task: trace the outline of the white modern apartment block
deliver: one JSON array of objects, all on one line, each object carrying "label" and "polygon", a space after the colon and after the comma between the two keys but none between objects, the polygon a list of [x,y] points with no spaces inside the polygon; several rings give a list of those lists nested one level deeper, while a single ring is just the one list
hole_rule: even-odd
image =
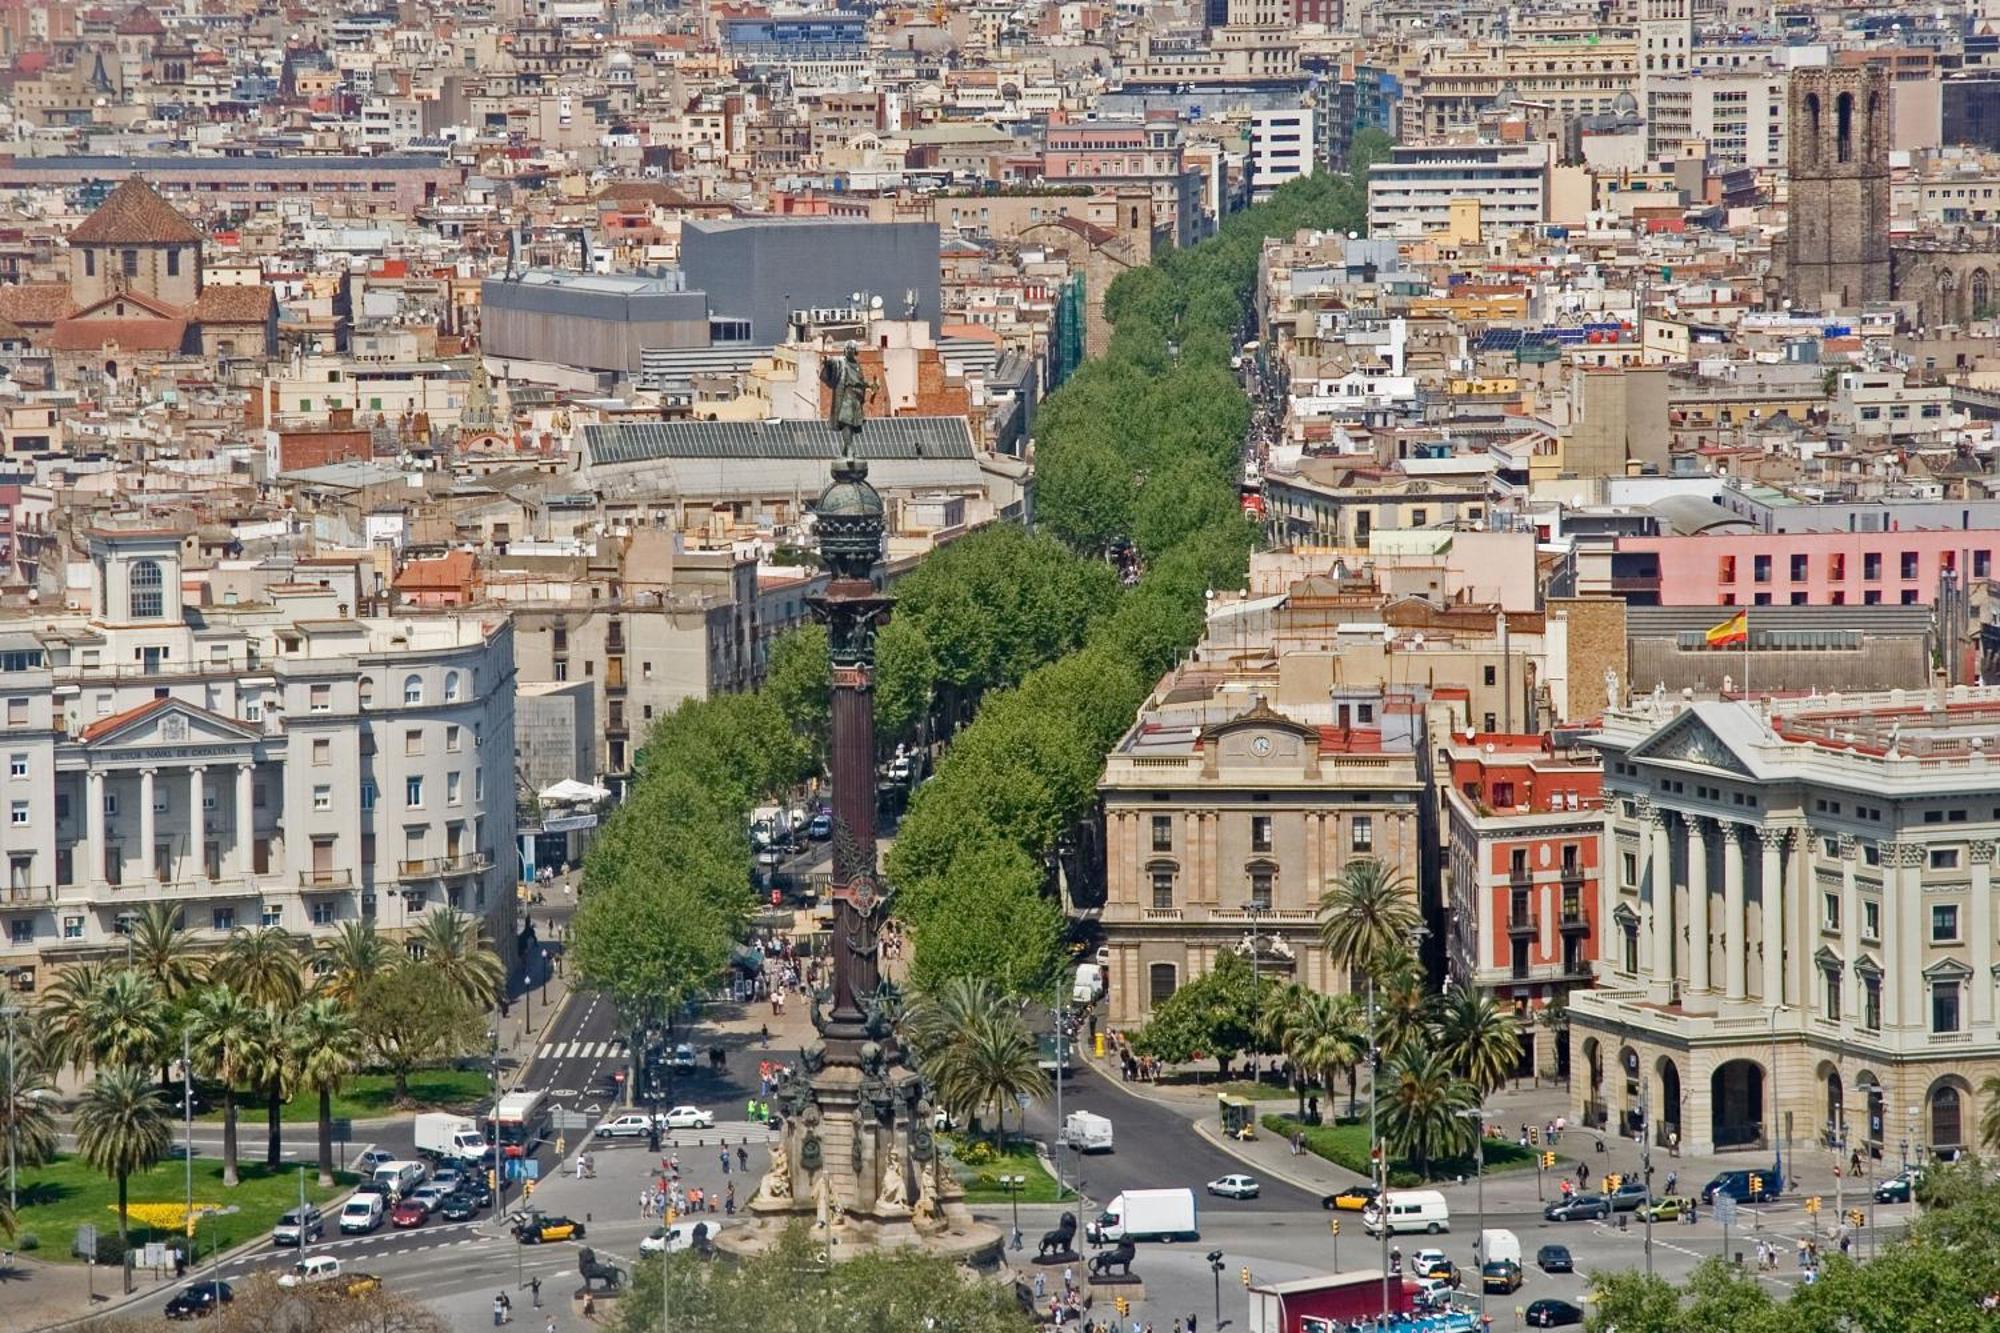
[{"label": "white modern apartment block", "polygon": [[1467,143],[1394,146],[1389,158],[1371,166],[1368,185],[1370,235],[1412,237],[1443,230],[1451,220],[1453,201],[1474,200],[1479,204],[1482,232],[1487,235],[1506,234],[1545,221],[1550,150],[1546,144]]},{"label": "white modern apartment block", "polygon": [[304,582],[274,591],[271,602],[191,609],[182,605],[182,531],[117,527],[86,533],[91,564],[89,610],[22,614],[0,624],[0,753],[6,764],[0,828],[0,972],[13,990],[33,990],[52,966],[117,952],[121,925],[146,902],[176,902],[198,938],[220,940],[236,927],[278,926],[310,937],[371,916],[390,934],[413,927],[441,903],[485,918],[495,947],[511,948],[516,878],[512,628],[505,616],[419,614],[393,619],[355,619],[340,589]]},{"label": "white modern apartment block", "polygon": [[[1977,1139],[1983,1079],[2000,1071],[2000,973],[1993,872],[2000,811],[2000,689],[1957,686],[1934,691],[1822,696],[1758,703],[1650,698],[1608,711],[1592,743],[1603,752],[1607,842],[1598,921],[1607,923],[1596,988],[1572,993],[1571,1032],[1578,1113],[1630,1133],[1643,1102],[1652,1134],[1700,1154],[1741,1147],[1765,1163],[1783,1142],[1799,1153],[1842,1143],[1887,1164],[1971,1148]],[[1732,665],[1718,650],[1718,674]]]},{"label": "white modern apartment block", "polygon": [[1648,79],[1645,104],[1649,156],[1674,157],[1683,141],[1698,140],[1706,144],[1712,158],[1721,163],[1758,168],[1777,168],[1786,162],[1787,77],[1757,70],[1700,70],[1694,72]]},{"label": "white modern apartment block", "polygon": [[1290,108],[1281,110],[1256,110],[1250,114],[1248,148],[1250,189],[1253,201],[1262,201],[1287,181],[1314,174],[1315,114],[1311,108]]}]

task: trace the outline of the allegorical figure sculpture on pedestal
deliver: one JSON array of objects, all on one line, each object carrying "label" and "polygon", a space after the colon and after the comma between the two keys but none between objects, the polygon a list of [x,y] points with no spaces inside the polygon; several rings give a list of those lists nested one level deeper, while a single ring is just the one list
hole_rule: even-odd
[{"label": "allegorical figure sculpture on pedestal", "polygon": [[720,1247],[748,1254],[770,1246],[785,1226],[804,1218],[823,1231],[834,1259],[901,1245],[978,1262],[999,1258],[1000,1232],[971,1218],[955,1178],[939,1158],[922,1078],[905,1064],[895,1031],[901,996],[880,973],[879,926],[886,905],[877,874],[873,684],[877,630],[889,619],[892,601],[873,584],[886,522],[881,496],[868,481],[863,442],[868,381],[851,342],[842,359],[822,361],[821,381],[830,391],[829,427],[837,438],[831,480],[813,506],[820,554],[831,578],[812,609],[828,630],[830,666],[830,760],[834,833],[831,994],[813,998],[812,1015],[818,1036],[802,1051],[799,1068],[779,1097],[783,1126],[764,1185],[748,1206],[748,1225],[721,1232]]}]

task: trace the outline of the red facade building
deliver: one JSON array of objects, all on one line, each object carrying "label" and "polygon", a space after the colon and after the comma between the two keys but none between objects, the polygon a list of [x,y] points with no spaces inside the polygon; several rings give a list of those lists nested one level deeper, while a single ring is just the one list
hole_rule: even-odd
[{"label": "red facade building", "polygon": [[1563,1073],[1568,1062],[1566,1046],[1547,1026],[1534,1021],[1536,1011],[1572,988],[1591,984],[1604,925],[1600,920],[1602,853],[1601,771],[1594,750],[1558,748],[1549,736],[1457,732],[1446,742],[1450,781],[1442,796],[1446,852],[1447,953],[1451,982],[1485,989],[1514,1010],[1522,1028],[1522,1076]]}]

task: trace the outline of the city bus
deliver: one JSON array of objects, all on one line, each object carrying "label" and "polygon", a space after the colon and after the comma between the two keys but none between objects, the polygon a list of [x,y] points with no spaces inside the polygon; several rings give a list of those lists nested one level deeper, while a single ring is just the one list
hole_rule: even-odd
[{"label": "city bus", "polygon": [[551,1106],[546,1092],[518,1092],[503,1096],[494,1109],[491,1119],[491,1136],[501,1156],[512,1158],[532,1156],[537,1146],[548,1138],[551,1122]]}]

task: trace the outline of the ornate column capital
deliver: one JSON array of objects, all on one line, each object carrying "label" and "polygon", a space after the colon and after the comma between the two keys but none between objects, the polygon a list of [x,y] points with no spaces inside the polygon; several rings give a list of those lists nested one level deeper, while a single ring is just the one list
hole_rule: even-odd
[{"label": "ornate column capital", "polygon": [[1855,859],[1858,851],[1858,841],[1853,835],[1844,833],[1838,836],[1838,854],[1841,859],[1850,861]]},{"label": "ornate column capital", "polygon": [[1766,848],[1782,852],[1789,850],[1794,843],[1802,837],[1804,831],[1793,825],[1759,825],[1756,829],[1760,840]]},{"label": "ornate column capital", "polygon": [[1972,841],[1968,846],[1969,863],[1975,866],[1991,864],[1995,852],[1996,842],[1990,838]]},{"label": "ornate column capital", "polygon": [[1635,800],[1635,818],[1642,823],[1658,825],[1664,822],[1666,812],[1654,803],[1649,796],[1641,795]]},{"label": "ornate column capital", "polygon": [[1901,868],[1912,868],[1923,864],[1926,849],[1923,844],[1907,841],[1901,841],[1881,845],[1881,857],[1884,863]]}]

